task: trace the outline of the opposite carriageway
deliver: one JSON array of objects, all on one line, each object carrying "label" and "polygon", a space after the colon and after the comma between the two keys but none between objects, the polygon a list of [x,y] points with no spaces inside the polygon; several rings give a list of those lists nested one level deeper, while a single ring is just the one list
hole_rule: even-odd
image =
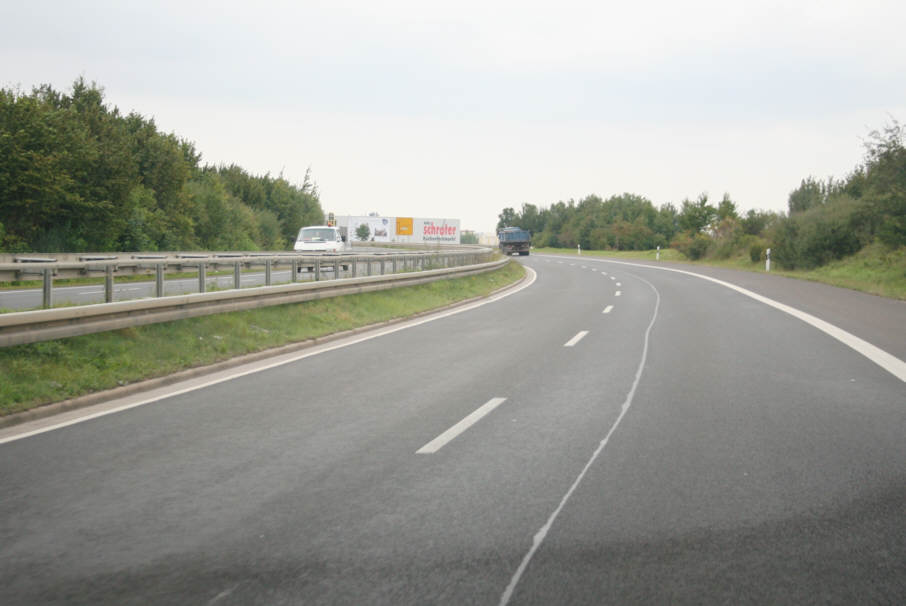
[{"label": "opposite carriageway", "polygon": [[[379,290],[480,273],[501,267],[507,259],[494,260],[495,252],[482,248],[459,248],[428,251],[355,254],[351,255],[233,255],[229,253],[164,255],[154,258],[150,255],[111,256],[107,259],[88,258],[60,261],[53,258],[20,258],[16,263],[0,263],[0,280],[22,279],[37,272],[43,279],[46,304],[52,303],[52,282],[54,277],[84,276],[101,271],[106,278],[104,304],[0,314],[0,346],[21,344],[196,316]],[[146,274],[155,276],[155,298],[113,302],[114,275]],[[164,276],[167,271],[184,271],[188,268],[196,269],[198,276],[198,293],[164,297]],[[233,269],[234,289],[205,293],[207,270],[218,271],[226,267]],[[243,271],[263,268],[266,286],[254,288],[240,288]],[[272,272],[279,267],[290,268],[290,283],[272,285]],[[310,279],[306,282],[297,281],[304,270]],[[341,278],[341,270],[349,277]]]}]

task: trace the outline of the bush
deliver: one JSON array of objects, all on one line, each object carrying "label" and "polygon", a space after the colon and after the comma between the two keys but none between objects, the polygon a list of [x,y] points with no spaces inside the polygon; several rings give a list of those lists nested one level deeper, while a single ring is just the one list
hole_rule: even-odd
[{"label": "bush", "polygon": [[751,261],[756,263],[762,260],[762,256],[764,249],[761,243],[756,243],[751,245],[749,252],[750,257]]},{"label": "bush", "polygon": [[773,244],[772,255],[779,265],[788,269],[804,268],[808,269],[823,265],[830,261],[855,253],[871,240],[870,228],[866,223],[867,217],[863,204],[844,195],[837,198],[828,203],[782,219],[777,222],[771,235]]},{"label": "bush", "polygon": [[701,233],[697,233],[693,235],[685,231],[677,237],[672,244],[673,247],[691,260],[697,260],[705,256],[711,246],[712,242],[711,238]]}]

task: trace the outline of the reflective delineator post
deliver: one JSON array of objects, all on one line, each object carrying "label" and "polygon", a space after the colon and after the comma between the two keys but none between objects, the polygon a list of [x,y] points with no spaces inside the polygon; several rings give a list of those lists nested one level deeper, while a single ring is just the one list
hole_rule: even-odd
[{"label": "reflective delineator post", "polygon": [[767,247],[766,254],[766,260],[765,271],[768,272],[770,271],[771,257],[771,249]]},{"label": "reflective delineator post", "polygon": [[657,249],[656,256],[656,260],[659,260],[660,254],[660,247],[658,244]]}]

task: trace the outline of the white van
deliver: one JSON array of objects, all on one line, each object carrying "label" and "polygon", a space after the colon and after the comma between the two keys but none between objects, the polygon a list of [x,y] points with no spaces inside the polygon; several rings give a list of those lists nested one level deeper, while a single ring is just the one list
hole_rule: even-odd
[{"label": "white van", "polygon": [[338,252],[343,250],[344,244],[339,229],[335,227],[325,226],[310,226],[301,228],[294,246],[294,251],[301,252]]}]

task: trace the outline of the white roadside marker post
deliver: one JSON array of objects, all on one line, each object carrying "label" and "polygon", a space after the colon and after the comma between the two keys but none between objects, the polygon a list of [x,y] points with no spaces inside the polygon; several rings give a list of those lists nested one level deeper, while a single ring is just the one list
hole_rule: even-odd
[{"label": "white roadside marker post", "polygon": [[771,257],[771,249],[767,247],[766,254],[766,261],[765,270],[766,272],[770,272]]}]

